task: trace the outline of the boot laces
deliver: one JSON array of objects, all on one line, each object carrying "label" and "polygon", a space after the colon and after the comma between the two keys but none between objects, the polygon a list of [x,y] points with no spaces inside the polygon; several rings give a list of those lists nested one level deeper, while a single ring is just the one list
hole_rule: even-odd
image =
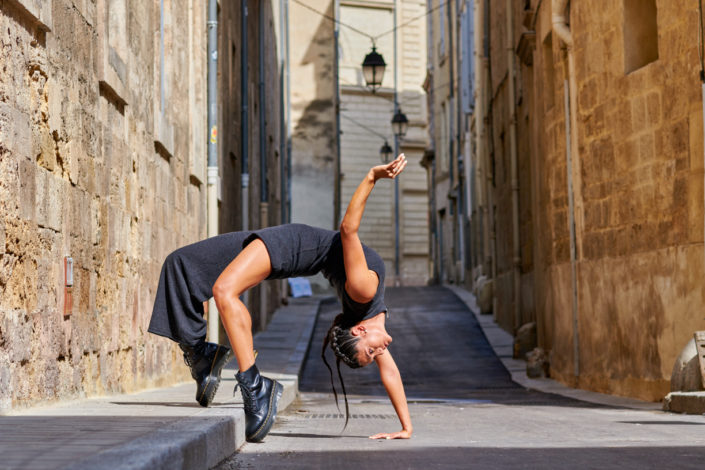
[{"label": "boot laces", "polygon": [[248,388],[238,383],[235,386],[234,392],[238,391],[238,387],[242,392],[243,398],[243,403],[245,411],[251,413],[249,414],[254,414],[256,411],[255,400],[253,396],[252,391]]},{"label": "boot laces", "polygon": [[204,355],[205,349],[205,343],[193,347],[190,352],[183,351],[183,356],[185,364],[190,368],[192,368],[199,357]]}]

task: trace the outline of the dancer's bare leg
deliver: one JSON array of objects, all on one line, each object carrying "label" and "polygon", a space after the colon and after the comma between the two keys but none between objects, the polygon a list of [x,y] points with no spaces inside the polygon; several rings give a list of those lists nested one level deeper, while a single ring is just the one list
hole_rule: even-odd
[{"label": "dancer's bare leg", "polygon": [[240,299],[241,294],[263,281],[271,273],[271,261],[265,245],[260,239],[256,239],[245,247],[220,275],[213,288],[214,299],[238,363],[239,371],[247,371],[255,362],[253,347],[252,324],[251,315]]}]

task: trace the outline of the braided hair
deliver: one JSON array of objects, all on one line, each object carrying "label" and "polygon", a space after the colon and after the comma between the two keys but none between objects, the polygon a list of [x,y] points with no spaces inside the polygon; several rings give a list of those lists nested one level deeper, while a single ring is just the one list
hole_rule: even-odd
[{"label": "braided hair", "polygon": [[349,324],[341,312],[334,320],[323,341],[322,354],[322,358],[330,373],[331,383],[337,407],[339,412],[337,391],[334,385],[333,374],[332,369],[325,356],[326,349],[329,344],[336,356],[336,361],[337,371],[344,397],[346,416],[345,423],[343,432],[347,426],[349,419],[349,407],[343,379],[340,369],[340,364],[341,360],[351,368],[359,368],[362,366],[357,359],[358,352],[356,347],[359,337],[351,335],[350,328],[355,324]]}]

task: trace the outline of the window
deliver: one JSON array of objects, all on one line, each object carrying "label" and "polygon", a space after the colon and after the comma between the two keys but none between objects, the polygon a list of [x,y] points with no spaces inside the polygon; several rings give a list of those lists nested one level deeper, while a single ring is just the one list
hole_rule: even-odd
[{"label": "window", "polygon": [[174,131],[172,123],[168,119],[169,104],[171,96],[172,61],[173,55],[172,48],[173,44],[172,25],[172,0],[155,0],[155,9],[159,14],[155,37],[155,53],[158,65],[155,70],[154,85],[155,92],[153,130],[155,145],[161,155],[166,158],[171,158],[174,152]]},{"label": "window", "polygon": [[445,56],[445,19],[447,14],[445,13],[446,0],[440,0],[439,13],[439,34],[440,38],[439,45],[439,57],[441,58]]},{"label": "window", "polygon": [[658,45],[657,12],[655,0],[624,0],[624,64],[625,74],[632,72],[658,59]]},{"label": "window", "polygon": [[473,10],[471,6],[466,3],[465,10],[461,15],[460,38],[458,45],[461,51],[461,62],[460,66],[461,72],[461,86],[462,106],[463,112],[467,114],[471,113],[474,106],[473,81],[474,79],[474,51]]},{"label": "window", "polygon": [[446,165],[448,148],[447,146],[448,138],[449,138],[447,116],[446,108],[446,104],[444,101],[441,105],[441,118],[440,122],[441,126],[441,143],[438,154],[439,158],[439,163],[438,167],[441,172],[447,171]]},{"label": "window", "polygon": [[128,55],[127,16],[127,8],[125,0],[101,0],[97,6],[98,25],[97,72],[100,89],[103,96],[109,97],[119,107],[124,107],[127,99],[127,86],[128,74],[127,61]]}]

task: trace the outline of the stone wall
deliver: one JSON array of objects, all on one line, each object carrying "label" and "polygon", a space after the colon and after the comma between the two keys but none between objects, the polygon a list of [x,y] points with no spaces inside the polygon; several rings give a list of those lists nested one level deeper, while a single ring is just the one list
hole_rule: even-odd
[{"label": "stone wall", "polygon": [[[521,179],[521,221],[523,289],[532,299],[522,303],[522,317],[538,319],[540,345],[551,350],[551,375],[574,386],[650,400],[660,400],[668,390],[673,362],[694,331],[705,327],[701,313],[705,299],[703,284],[703,136],[702,103],[697,40],[699,30],[697,4],[681,1],[655,1],[655,30],[638,42],[631,35],[649,28],[649,18],[629,13],[634,1],[570,2],[569,21],[574,43],[577,114],[577,154],[573,153],[572,183],[575,206],[579,375],[575,376],[573,305],[570,256],[569,203],[565,132],[564,81],[568,68],[567,53],[551,25],[550,2],[543,2],[535,20],[518,2],[514,12],[516,47],[534,19],[536,35],[530,62],[524,56],[515,82],[524,99],[517,103],[520,155],[520,167],[527,168],[530,180]],[[503,276],[511,266],[511,213],[506,203],[507,182],[499,179],[497,189],[498,320],[506,329],[513,327],[509,310],[513,286]],[[501,63],[506,63],[502,25],[505,18],[504,1],[492,6],[492,95],[501,101],[506,73]],[[493,123],[495,136],[503,136],[509,123],[507,114],[495,113]],[[497,171],[500,177],[507,157],[501,139],[495,141]],[[657,44],[657,50],[639,50]]]},{"label": "stone wall", "polygon": [[[182,381],[190,376],[174,343],[146,333],[162,261],[172,249],[206,237],[205,199],[206,133],[206,2],[191,0],[138,1],[130,0],[1,0],[0,9],[0,271],[0,413],[43,402],[134,390]],[[253,95],[251,172],[254,178],[251,228],[279,223],[280,217],[280,72],[277,47],[269,47],[266,62],[268,167],[269,211],[261,211],[259,197],[258,54],[250,65]],[[219,85],[224,97],[239,95],[239,62],[221,74]],[[274,27],[280,15],[272,2],[263,2],[267,44],[278,44]],[[220,156],[222,188],[239,187],[227,170],[238,165],[227,153]],[[238,44],[240,27],[228,28],[221,10],[221,46]],[[240,195],[221,199],[221,214],[240,213]],[[65,288],[64,257],[73,258],[74,281],[70,291]],[[263,310],[275,309],[279,295],[278,285],[271,285],[263,297],[275,299]],[[238,229],[228,218],[221,220],[221,230]],[[230,120],[221,127],[219,135],[230,135]],[[261,304],[258,296],[252,301],[255,313]],[[256,325],[266,324],[266,313]]]},{"label": "stone wall", "polygon": [[[180,359],[171,343],[146,333],[161,262],[170,250],[205,236],[203,173],[205,114],[205,7],[199,2],[165,2],[165,32],[159,35],[160,2],[103,1],[87,2],[56,0],[41,2],[4,0],[0,5],[1,44],[0,105],[0,221],[2,228],[0,290],[0,411],[8,410],[40,402],[136,389],[185,379],[187,369],[172,367]],[[64,287],[64,256],[74,258],[74,283],[70,294]],[[175,47],[176,31],[188,32],[188,47]],[[164,64],[159,58],[164,47]]]}]

